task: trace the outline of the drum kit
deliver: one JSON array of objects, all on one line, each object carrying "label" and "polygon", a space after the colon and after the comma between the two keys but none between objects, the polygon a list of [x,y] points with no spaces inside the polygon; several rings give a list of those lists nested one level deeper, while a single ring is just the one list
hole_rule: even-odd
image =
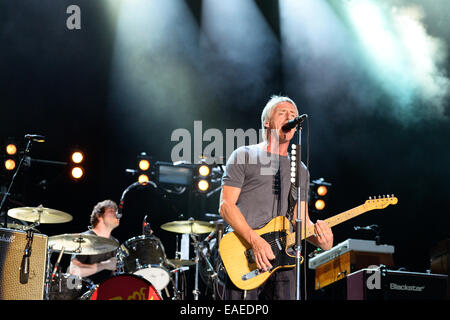
[{"label": "drum kit", "polygon": [[[217,281],[217,252],[218,244],[223,233],[223,220],[208,222],[191,219],[187,220],[174,221],[163,224],[160,229],[175,233],[189,235],[193,241],[195,252],[195,259],[180,259],[180,252],[176,251],[176,258],[168,259],[163,245],[160,239],[148,231],[141,235],[130,238],[121,245],[114,240],[86,233],[62,234],[48,237],[47,259],[44,289],[44,300],[104,300],[108,299],[139,300],[163,300],[163,291],[168,298],[174,300],[184,300],[184,291],[179,288],[179,275],[190,267],[195,265],[195,287],[193,291],[194,299],[198,301],[199,293],[199,272],[202,272],[202,280],[209,282]],[[96,255],[113,252],[115,251],[117,262],[117,268],[113,275],[105,281],[97,284],[92,282],[89,278],[83,278],[74,274],[62,272],[59,267],[60,262],[63,255]],[[73,219],[70,214],[54,209],[46,208],[42,206],[36,207],[23,207],[8,210],[8,216],[14,219],[33,223],[30,225],[8,224],[8,227],[19,229],[28,233],[39,232],[36,228],[41,224],[56,224],[69,222]],[[54,252],[59,253],[55,265],[51,264],[51,257]],[[200,242],[200,235],[209,233],[208,237]],[[211,255],[211,248],[215,249],[216,255]],[[171,295],[168,288],[172,289]]]}]

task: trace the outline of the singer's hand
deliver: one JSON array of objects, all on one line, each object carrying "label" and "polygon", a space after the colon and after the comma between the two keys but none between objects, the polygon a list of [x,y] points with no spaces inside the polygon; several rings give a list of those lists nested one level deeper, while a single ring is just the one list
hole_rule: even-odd
[{"label": "singer's hand", "polygon": [[255,233],[252,237],[251,244],[255,258],[256,263],[259,270],[267,271],[272,268],[272,266],[269,260],[275,259],[275,257],[272,249],[268,242],[262,238],[262,237]]}]

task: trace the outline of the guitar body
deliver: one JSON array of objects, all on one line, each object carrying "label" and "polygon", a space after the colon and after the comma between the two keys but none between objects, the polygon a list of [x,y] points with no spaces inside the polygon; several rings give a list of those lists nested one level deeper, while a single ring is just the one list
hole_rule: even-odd
[{"label": "guitar body", "polygon": [[287,218],[283,216],[278,216],[272,220],[262,228],[254,231],[267,241],[271,246],[276,259],[270,261],[273,267],[270,271],[260,273],[254,260],[253,252],[250,245],[241,237],[237,233],[233,232],[227,234],[221,239],[219,247],[219,252],[223,263],[229,277],[235,286],[243,290],[251,290],[257,288],[269,278],[272,273],[281,268],[295,267],[295,257],[286,253],[286,240],[291,233],[289,229],[291,224]]}]

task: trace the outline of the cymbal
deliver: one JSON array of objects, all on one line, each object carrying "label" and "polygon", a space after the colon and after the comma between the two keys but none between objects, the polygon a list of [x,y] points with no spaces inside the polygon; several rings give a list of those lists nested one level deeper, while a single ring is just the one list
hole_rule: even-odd
[{"label": "cymbal", "polygon": [[8,210],[8,216],[20,220],[30,222],[39,222],[40,224],[44,224],[55,223],[53,224],[61,223],[65,223],[71,221],[73,217],[69,214],[58,210],[47,208],[40,206],[38,207],[23,207],[15,208]]},{"label": "cymbal", "polygon": [[52,249],[56,251],[61,251],[64,246],[64,253],[71,254],[89,255],[93,255],[105,253],[110,252],[116,249],[120,245],[116,241],[106,238],[94,235],[86,234],[81,234],[78,233],[74,234],[64,234],[48,237],[48,246]]},{"label": "cymbal", "polygon": [[181,221],[175,221],[166,223],[161,226],[162,229],[167,231],[185,234],[201,234],[210,232],[215,230],[215,226],[209,222],[194,220],[183,220]]},{"label": "cymbal", "polygon": [[190,266],[195,265],[195,262],[191,260],[172,259],[171,259],[169,259],[167,260],[177,268],[185,266]]}]

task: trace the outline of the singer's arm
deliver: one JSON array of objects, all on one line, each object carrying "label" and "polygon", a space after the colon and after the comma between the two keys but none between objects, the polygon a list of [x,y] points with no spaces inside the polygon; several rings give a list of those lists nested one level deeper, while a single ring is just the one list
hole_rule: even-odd
[{"label": "singer's arm", "polygon": [[256,262],[259,269],[267,270],[273,268],[269,261],[270,260],[275,258],[270,245],[249,226],[243,215],[237,206],[236,203],[240,194],[241,190],[240,188],[223,185],[220,197],[220,214],[224,219],[233,229],[236,233],[243,237],[246,242],[251,246],[254,252]]},{"label": "singer's arm", "polygon": [[72,259],[69,269],[69,273],[83,277],[87,277],[97,273],[104,270],[112,270],[112,271],[116,270],[117,258],[114,257],[107,260],[96,263],[90,264],[86,264],[82,263],[76,258]]}]

